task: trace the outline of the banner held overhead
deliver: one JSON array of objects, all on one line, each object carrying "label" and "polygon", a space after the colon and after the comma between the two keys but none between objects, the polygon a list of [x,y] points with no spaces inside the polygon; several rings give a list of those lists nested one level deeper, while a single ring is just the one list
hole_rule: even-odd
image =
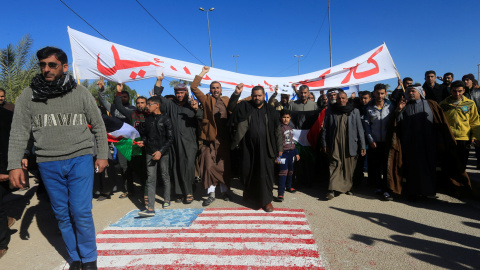
[{"label": "banner held overhead", "polygon": [[[74,74],[77,79],[97,79],[102,76],[111,81],[123,83],[156,77],[158,73],[163,73],[167,77],[184,80],[193,81],[196,73],[202,69],[202,65],[187,62],[147,53],[91,36],[68,27],[68,31],[74,60]],[[234,86],[240,83],[244,83],[244,91],[250,92],[251,88],[257,85],[262,86],[271,93],[276,85],[293,94],[293,89],[289,86],[293,84],[305,84],[314,89],[332,88],[337,87],[342,88],[347,86],[363,84],[397,77],[397,72],[392,59],[386,45],[382,45],[354,59],[333,67],[301,75],[282,77],[268,77],[242,74],[214,68],[202,79],[206,82],[215,80],[226,86]]]}]

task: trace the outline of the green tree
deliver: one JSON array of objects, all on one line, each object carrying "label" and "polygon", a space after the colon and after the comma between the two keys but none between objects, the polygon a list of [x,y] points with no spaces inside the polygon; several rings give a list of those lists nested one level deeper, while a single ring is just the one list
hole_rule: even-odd
[{"label": "green tree", "polygon": [[15,103],[17,97],[21,94],[22,90],[28,86],[35,75],[40,72],[37,63],[38,61],[35,54],[30,53],[33,42],[33,40],[27,33],[17,45],[10,44],[5,48],[0,49],[0,87],[6,90],[6,97],[8,102]]},{"label": "green tree", "polygon": [[[117,83],[109,81],[107,81],[105,87],[105,96],[108,102],[112,104],[114,103],[114,99],[116,95],[116,89]],[[81,80],[81,85],[85,86],[94,97],[98,104],[98,88],[97,84],[98,80],[91,81],[87,80],[83,80],[82,82]],[[131,89],[128,85],[124,84],[124,88],[123,90],[128,92],[130,96],[131,104],[135,105],[135,99],[139,96],[135,89]]]},{"label": "green tree", "polygon": [[178,84],[182,83],[188,86],[189,86],[193,83],[192,82],[184,80],[173,80],[169,82],[169,86],[173,88]]}]

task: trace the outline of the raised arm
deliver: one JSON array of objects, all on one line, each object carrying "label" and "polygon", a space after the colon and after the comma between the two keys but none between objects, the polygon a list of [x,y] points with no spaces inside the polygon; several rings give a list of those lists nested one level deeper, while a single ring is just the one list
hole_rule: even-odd
[{"label": "raised arm", "polygon": [[108,102],[105,96],[105,86],[104,77],[100,77],[100,79],[97,83],[98,89],[98,98],[99,102],[107,111],[111,113],[111,103]]},{"label": "raised arm", "polygon": [[114,100],[115,108],[123,115],[127,118],[129,124],[133,123],[132,122],[132,115],[133,111],[122,105],[121,97],[123,89],[123,83],[117,83],[117,89],[116,96]]},{"label": "raised arm", "polygon": [[231,96],[229,100],[229,102],[227,108],[228,111],[233,112],[237,104],[240,97],[241,93],[243,90],[243,83],[241,83],[237,85],[234,92]]},{"label": "raised arm", "polygon": [[210,69],[210,67],[206,66],[205,65],[202,69],[201,73],[199,75],[195,76],[194,80],[190,87],[192,89],[191,90],[195,96],[202,104],[205,103],[206,99],[206,96],[198,87],[203,77],[207,74]]},{"label": "raised arm", "polygon": [[268,103],[269,105],[274,106],[274,104],[275,106],[274,101],[278,93],[278,85],[276,85],[274,90],[274,94],[271,94],[273,95],[269,98]]}]

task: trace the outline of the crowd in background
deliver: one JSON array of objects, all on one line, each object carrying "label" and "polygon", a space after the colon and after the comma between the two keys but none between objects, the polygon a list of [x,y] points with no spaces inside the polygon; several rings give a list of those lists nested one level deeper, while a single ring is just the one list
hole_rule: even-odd
[{"label": "crowd in background", "polygon": [[[133,106],[122,84],[117,84],[117,94],[112,104],[106,100],[104,78],[98,82],[98,105],[90,93],[66,73],[68,66],[65,53],[57,48],[47,47],[37,53],[41,71],[19,98],[15,106],[5,102],[5,91],[0,88],[1,136],[0,200],[10,188],[24,188],[28,186],[27,170],[35,172],[48,194],[71,259],[71,268],[96,269],[96,252],[91,205],[92,195],[101,201],[110,198],[114,191],[121,191],[120,198],[132,198],[137,190],[134,180],[140,185],[145,206],[138,214],[144,217],[155,216],[157,178],[163,183],[162,208],[171,208],[171,201],[187,204],[193,203],[196,186],[201,186],[207,194],[201,205],[206,206],[213,204],[219,194],[226,201],[232,200],[232,179],[238,179],[242,186],[244,199],[269,212],[274,211],[272,201],[285,201],[285,192],[296,193],[296,188],[311,189],[317,183],[328,183],[327,201],[342,194],[353,195],[355,186],[364,182],[364,171],[368,172],[368,183],[383,200],[390,201],[397,195],[405,194],[412,201],[424,198],[435,199],[438,189],[456,196],[467,196],[472,187],[465,169],[472,144],[480,161],[480,128],[479,115],[480,89],[473,75],[469,73],[455,82],[452,72],[438,78],[434,71],[426,71],[424,85],[414,84],[411,78],[399,79],[397,88],[389,95],[385,84],[377,84],[372,91],[362,91],[349,97],[343,90],[337,88],[312,93],[307,85],[292,85],[299,99],[292,101],[288,94],[281,94],[277,101],[277,88],[267,103],[265,89],[261,86],[253,87],[250,97],[240,100],[244,85],[239,83],[230,97],[223,96],[221,82],[210,82],[210,92],[205,94],[198,87],[211,68],[204,66],[189,87],[195,97],[189,96],[188,86],[180,83],[174,87],[175,95],[163,96],[163,75],[158,76],[150,97],[137,97]],[[116,150],[113,143],[107,141],[107,133],[125,125],[133,127],[141,137],[134,143],[141,148],[141,155],[128,155]],[[4,233],[13,221],[0,209],[0,257],[7,251],[8,238]],[[306,136],[308,143],[300,143],[298,130]],[[122,181],[114,180],[119,173]],[[276,183],[277,195],[272,194]],[[320,95],[315,102],[315,93]],[[444,83],[438,85],[437,78]]]}]

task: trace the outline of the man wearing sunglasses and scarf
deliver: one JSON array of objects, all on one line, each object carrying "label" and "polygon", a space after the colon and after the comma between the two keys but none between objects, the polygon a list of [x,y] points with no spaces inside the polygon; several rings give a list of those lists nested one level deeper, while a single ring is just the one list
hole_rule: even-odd
[{"label": "man wearing sunglasses and scarf", "polygon": [[[74,79],[68,73],[68,60],[66,55],[62,50],[52,47],[45,47],[37,52],[41,73],[34,77],[29,87],[23,90],[16,103],[9,145],[8,170],[10,170],[10,183],[17,188],[25,186],[25,179],[22,169],[21,161],[31,133],[34,141],[39,169],[50,199],[69,257],[70,269],[97,269],[96,261],[97,255],[94,224],[92,214],[92,194],[94,167],[97,173],[102,172],[108,163],[107,159],[108,149],[105,127],[99,110],[93,97],[85,87],[76,84]],[[95,137],[97,145],[97,160],[93,163],[93,149],[92,132]]]}]

